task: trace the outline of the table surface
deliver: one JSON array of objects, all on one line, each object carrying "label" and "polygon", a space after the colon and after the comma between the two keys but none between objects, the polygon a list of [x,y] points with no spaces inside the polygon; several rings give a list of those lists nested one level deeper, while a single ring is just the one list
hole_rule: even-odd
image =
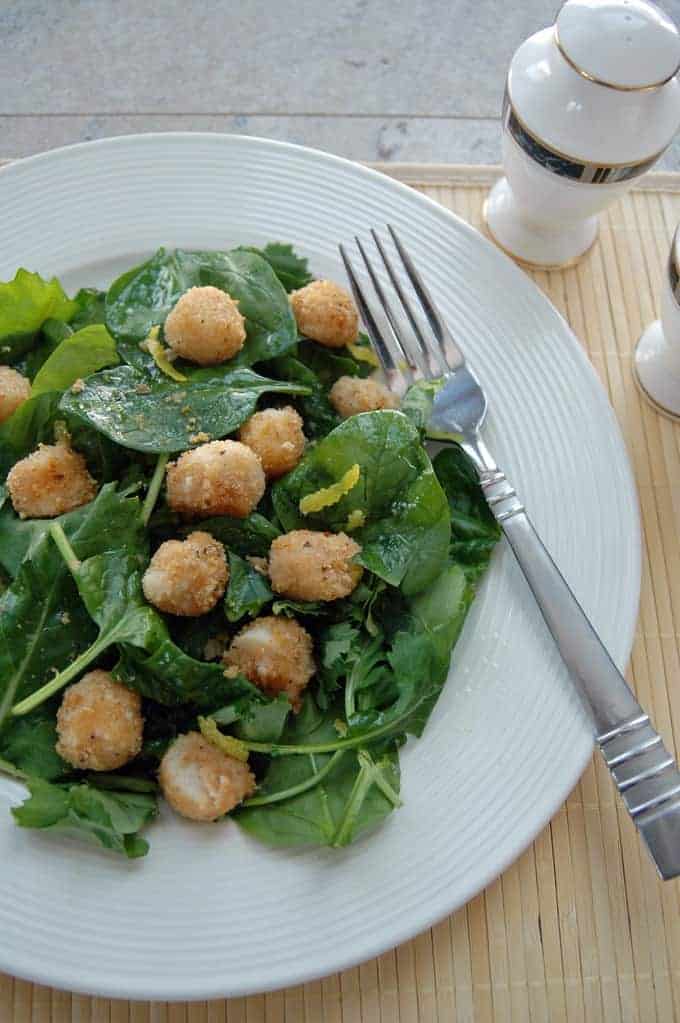
[{"label": "table surface", "polygon": [[[237,2],[166,0],[162,5],[125,0],[4,0],[0,4],[0,130],[5,154],[18,157],[60,145],[118,134],[170,130],[226,131],[270,137],[317,147],[357,160],[481,163],[500,162],[499,114],[506,72],[512,53],[524,38],[553,21],[558,0],[525,0],[507,4],[496,0],[286,0],[241,0]],[[662,167],[680,170],[680,140],[663,156]],[[660,0],[660,5],[680,21],[680,0]]]},{"label": "table surface", "polygon": [[[416,939],[361,966],[314,983],[262,996],[188,1005],[110,1001],[55,991],[0,975],[0,1023],[459,1023],[477,1021],[633,1021],[667,1023],[680,1017],[680,882],[660,883],[599,759],[595,759],[556,816],[519,860],[468,905]],[[611,399],[628,447],[638,488],[645,545],[640,615],[629,676],[670,749],[680,750],[680,426],[659,415],[639,396],[630,371],[631,351],[643,327],[656,316],[658,290],[672,233],[680,217],[680,174],[651,174],[602,217],[599,241],[574,269],[530,274],[573,326]],[[498,169],[413,165],[381,168],[413,185],[481,228],[481,204]]]}]

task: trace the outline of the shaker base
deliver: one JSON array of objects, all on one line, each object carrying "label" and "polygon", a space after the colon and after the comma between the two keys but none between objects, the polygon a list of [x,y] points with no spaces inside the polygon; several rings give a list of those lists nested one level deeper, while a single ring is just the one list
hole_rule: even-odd
[{"label": "shaker base", "polygon": [[559,269],[575,264],[590,248],[596,239],[598,231],[598,218],[593,217],[580,221],[561,230],[550,231],[528,223],[521,215],[506,178],[501,178],[492,189],[484,205],[483,216],[490,237],[500,248],[526,266],[543,269]]},{"label": "shaker base", "polygon": [[632,366],[634,377],[642,394],[653,406],[659,412],[675,420],[680,421],[680,378],[669,374],[666,357],[667,342],[663,332],[661,321],[657,320],[650,325],[641,336],[634,350]]}]

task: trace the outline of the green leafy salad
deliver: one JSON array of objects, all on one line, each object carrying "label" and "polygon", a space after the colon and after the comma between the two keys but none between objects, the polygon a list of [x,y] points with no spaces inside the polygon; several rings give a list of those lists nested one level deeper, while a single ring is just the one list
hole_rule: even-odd
[{"label": "green leafy salad", "polygon": [[411,388],[399,409],[374,372],[377,363],[349,294],[336,283],[314,280],[289,244],[218,252],[161,251],[122,275],[104,293],[88,287],[69,299],[59,282],[22,269],[0,288],[0,770],[22,781],[29,793],[11,812],[20,827],[77,831],[128,857],[145,856],[149,845],[140,833],[164,797],[175,812],[200,823],[232,817],[248,834],[272,846],[347,845],[400,806],[399,750],[409,736],[421,736],[447,677],[452,650],[499,534],[469,462],[453,442],[431,459],[425,446],[432,385]]}]

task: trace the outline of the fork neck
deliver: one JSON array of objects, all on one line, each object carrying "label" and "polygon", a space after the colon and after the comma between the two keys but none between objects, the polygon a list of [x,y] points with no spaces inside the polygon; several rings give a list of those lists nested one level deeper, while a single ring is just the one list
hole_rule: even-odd
[{"label": "fork neck", "polygon": [[480,477],[480,478],[491,472],[497,471],[498,467],[493,457],[478,432],[471,432],[468,434],[463,434],[460,445],[473,463]]}]

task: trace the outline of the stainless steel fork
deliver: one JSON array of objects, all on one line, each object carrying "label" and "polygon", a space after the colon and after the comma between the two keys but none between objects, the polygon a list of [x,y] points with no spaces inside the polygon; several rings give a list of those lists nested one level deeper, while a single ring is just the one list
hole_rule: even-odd
[{"label": "stainless steel fork", "polygon": [[[359,238],[354,239],[373,287],[371,297],[344,245],[339,247],[358,307],[392,390],[401,395],[415,379],[443,377],[445,381],[435,398],[431,422],[436,429],[458,434],[461,446],[473,462],[488,503],[514,553],[573,680],[592,718],[596,740],[627,808],[641,834],[662,879],[680,876],[680,770],[608,653],[533,526],[520,498],[496,463],[480,434],[488,410],[485,393],[442,317],[418,271],[394,229],[388,226],[396,255],[410,287],[395,269],[396,260],[375,230],[371,234],[394,291],[383,285],[369,254]],[[417,296],[425,321],[417,314],[411,295]]]}]

